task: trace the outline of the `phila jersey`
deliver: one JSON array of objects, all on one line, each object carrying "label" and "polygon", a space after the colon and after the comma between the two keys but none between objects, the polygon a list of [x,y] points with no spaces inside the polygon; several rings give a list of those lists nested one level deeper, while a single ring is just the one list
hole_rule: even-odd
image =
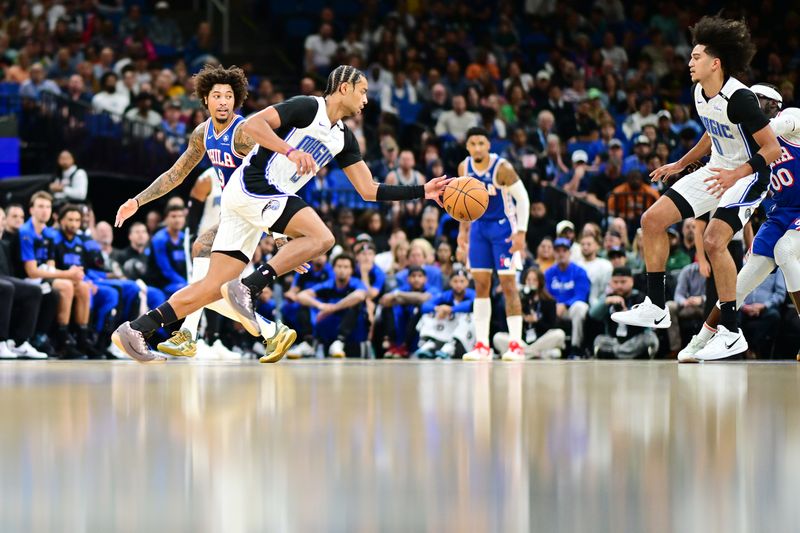
[{"label": "phila jersey", "polygon": [[476,178],[484,184],[488,192],[489,198],[489,203],[485,212],[476,222],[484,221],[495,221],[507,218],[514,225],[515,221],[513,211],[513,201],[506,192],[506,188],[499,185],[496,180],[497,173],[501,164],[505,160],[494,153],[489,154],[490,162],[488,167],[483,173],[476,170],[472,157],[468,156],[465,160],[465,165],[466,175]]},{"label": "phila jersey", "polygon": [[211,119],[209,118],[206,122],[204,141],[207,155],[213,166],[217,180],[220,186],[224,188],[233,173],[241,164],[246,156],[236,152],[234,145],[234,137],[236,130],[245,119],[239,115],[235,115],[233,119],[223,131],[218,134],[216,133]]},{"label": "phila jersey", "polygon": [[[345,168],[362,160],[360,149],[354,134],[340,120],[332,125],[328,117],[325,100],[321,97],[297,96],[274,106],[281,120],[281,125],[275,132],[290,145],[311,155],[319,168],[323,167],[335,158],[341,168]],[[301,175],[296,174],[296,164],[286,157],[257,144],[245,159],[242,179],[245,192],[255,196],[278,196],[293,195],[313,178],[313,174]]]},{"label": "phila jersey", "polygon": [[771,164],[770,188],[775,205],[779,208],[800,208],[800,186],[797,182],[800,177],[800,109],[794,108],[787,108],[770,121],[770,125],[777,135],[781,150],[781,154],[778,159]]},{"label": "phila jersey", "polygon": [[759,106],[756,96],[748,87],[733,77],[727,77],[719,93],[708,99],[699,83],[695,85],[694,96],[697,113],[712,141],[711,157],[709,166],[733,169],[747,162],[759,149],[758,143],[753,139],[753,134],[761,130],[769,123]]}]

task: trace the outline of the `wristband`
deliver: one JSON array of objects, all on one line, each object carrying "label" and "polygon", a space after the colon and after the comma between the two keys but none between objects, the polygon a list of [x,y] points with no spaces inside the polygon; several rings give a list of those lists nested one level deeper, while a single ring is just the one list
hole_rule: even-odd
[{"label": "wristband", "polygon": [[425,197],[425,190],[423,185],[409,186],[389,185],[379,184],[377,189],[376,198],[377,201],[394,201],[420,199]]},{"label": "wristband", "polygon": [[296,150],[296,148],[292,147],[290,147],[285,154],[285,157],[289,158],[288,157],[292,152]]},{"label": "wristband", "polygon": [[750,165],[754,173],[760,173],[765,171],[769,171],[769,166],[764,158],[760,153],[755,153],[747,163]]},{"label": "wristband", "polygon": [[137,205],[137,209],[141,207],[141,205],[138,199],[133,197],[134,201],[136,201]]}]

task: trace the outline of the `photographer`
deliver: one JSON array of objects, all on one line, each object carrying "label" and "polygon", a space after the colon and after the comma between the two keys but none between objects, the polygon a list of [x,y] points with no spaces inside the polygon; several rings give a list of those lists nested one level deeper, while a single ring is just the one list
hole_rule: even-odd
[{"label": "photographer", "polygon": [[617,324],[610,319],[612,313],[629,309],[634,305],[641,303],[644,299],[644,295],[633,288],[633,275],[628,267],[619,267],[614,269],[609,286],[610,292],[606,297],[592,306],[589,312],[591,318],[600,322],[604,325],[606,333],[595,338],[594,343],[594,356],[599,357],[608,357],[622,359],[632,359],[646,355],[652,358],[657,351],[659,346],[658,338],[652,330],[648,329]]}]

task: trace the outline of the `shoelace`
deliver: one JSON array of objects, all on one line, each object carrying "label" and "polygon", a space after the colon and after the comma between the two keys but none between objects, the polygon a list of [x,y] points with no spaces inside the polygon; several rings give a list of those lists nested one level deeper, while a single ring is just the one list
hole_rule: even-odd
[{"label": "shoelace", "polygon": [[139,331],[133,330],[135,333],[137,347],[141,352],[148,353],[149,349],[143,334]]}]

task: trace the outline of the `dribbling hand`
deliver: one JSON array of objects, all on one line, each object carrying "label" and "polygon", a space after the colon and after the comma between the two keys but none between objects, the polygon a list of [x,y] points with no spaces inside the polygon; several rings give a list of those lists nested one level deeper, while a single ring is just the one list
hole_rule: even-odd
[{"label": "dribbling hand", "polygon": [[425,195],[425,199],[433,200],[441,207],[443,208],[443,204],[441,198],[445,188],[452,180],[454,178],[448,178],[444,176],[440,176],[429,181],[424,185]]},{"label": "dribbling hand", "polygon": [[115,222],[115,227],[121,227],[125,221],[137,212],[139,205],[136,199],[129,199],[120,206],[117,212]]}]

